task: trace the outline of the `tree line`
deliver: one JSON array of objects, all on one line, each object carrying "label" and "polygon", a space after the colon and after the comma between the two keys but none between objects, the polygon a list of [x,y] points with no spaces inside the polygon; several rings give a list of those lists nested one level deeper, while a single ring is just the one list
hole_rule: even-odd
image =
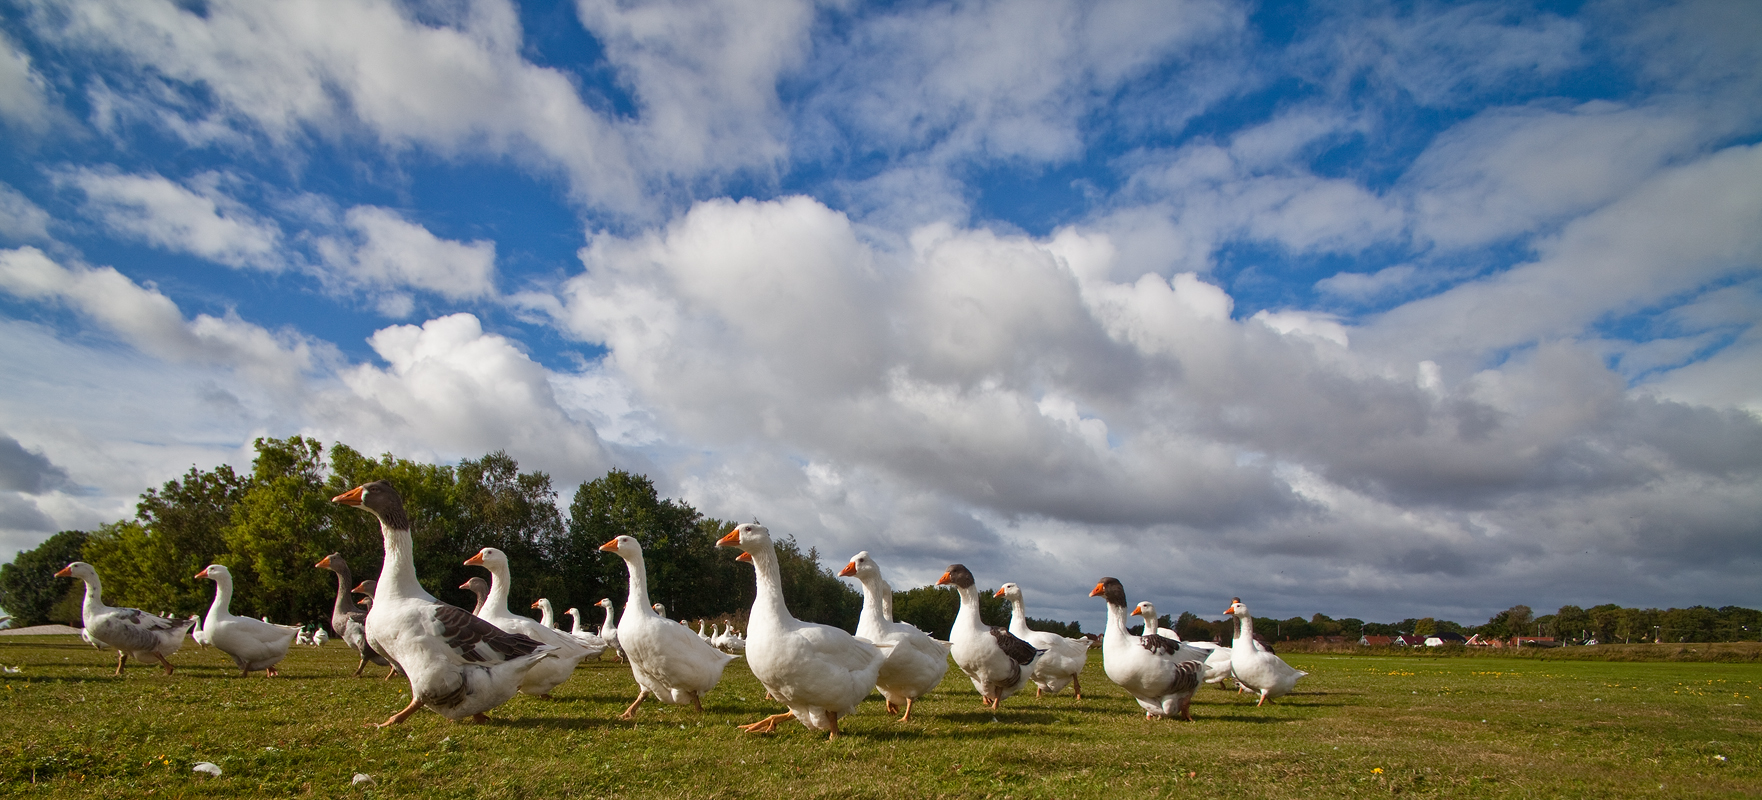
[{"label": "tree line", "polygon": [[[1661,642],[1721,642],[1762,640],[1762,611],[1737,606],[1654,609],[1625,608],[1611,603],[1586,608],[1567,604],[1554,613],[1537,616],[1529,606],[1519,604],[1494,615],[1485,623],[1477,626],[1430,618],[1410,618],[1394,623],[1367,622],[1354,618],[1334,619],[1318,612],[1309,618],[1256,619],[1256,635],[1275,642],[1337,636],[1354,641],[1365,635],[1404,635],[1427,636],[1445,632],[1500,640],[1514,636],[1536,636],[1576,643],[1594,640],[1604,643]],[[1184,612],[1172,626],[1186,639],[1230,641],[1233,622],[1212,622]]]},{"label": "tree line", "polygon": [[[106,603],[183,616],[206,612],[214,584],[193,576],[212,562],[226,565],[236,576],[232,612],[296,624],[328,620],[336,586],[331,573],[312,566],[330,552],[343,554],[358,580],[378,575],[383,543],[374,518],[330,501],[332,497],[363,483],[384,478],[399,489],[411,519],[417,571],[424,588],[444,601],[470,609],[474,598],[459,585],[485,571],[462,562],[483,547],[493,546],[507,553],[513,578],[508,605],[516,613],[526,612],[534,599],[547,596],[558,611],[578,607],[595,629],[603,616],[593,604],[608,596],[621,608],[628,588],[625,563],[597,547],[622,533],[643,545],[652,596],[675,619],[725,619],[743,623],[755,593],[752,569],[714,543],[736,523],[707,517],[683,501],[661,498],[648,478],[616,469],[579,487],[565,510],[560,508],[548,474],[522,471],[509,455],[499,451],[452,466],[421,463],[385,454],[375,460],[340,442],[326,449],[315,439],[257,439],[251,473],[239,474],[227,465],[189,472],[141,495],[133,517],[86,531],[64,531],[0,568],[0,605],[14,615],[14,626],[62,622],[78,625],[83,586],[52,574],[71,560],[90,561],[103,579]],[[785,536],[776,542],[786,602],[797,617],[854,631],[861,606],[860,593],[819,564],[819,553]],[[953,592],[931,586],[896,593],[895,615],[945,639],[959,604]],[[1004,620],[1004,600],[986,597],[986,618]],[[1035,627],[1076,634],[1077,624],[1034,620]]]}]

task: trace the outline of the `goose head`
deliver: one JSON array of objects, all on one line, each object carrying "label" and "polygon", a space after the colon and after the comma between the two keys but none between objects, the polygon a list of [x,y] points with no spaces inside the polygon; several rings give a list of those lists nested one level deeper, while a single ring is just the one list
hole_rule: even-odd
[{"label": "goose head", "polygon": [[230,582],[231,578],[230,572],[226,567],[216,564],[212,564],[195,574],[194,578],[206,578],[214,581],[218,583],[225,582]]},{"label": "goose head", "polygon": [[1107,603],[1112,606],[1117,606],[1123,609],[1126,604],[1126,596],[1122,585],[1117,579],[1110,577],[1103,577],[1089,595],[1093,597],[1098,596],[1104,597]]},{"label": "goose head", "polygon": [[756,522],[740,524],[718,541],[716,547],[736,547],[744,551],[735,559],[739,561],[752,562],[752,552],[773,547],[773,543],[766,527]]},{"label": "goose head", "polygon": [[388,480],[379,480],[364,484],[333,498],[333,502],[364,508],[375,515],[388,528],[409,531],[409,521],[405,512],[401,496]]},{"label": "goose head", "polygon": [[374,594],[377,582],[375,579],[367,579],[360,582],[351,589],[351,593],[367,595],[370,599]]},{"label": "goose head", "polygon": [[651,607],[656,614],[664,618],[666,617],[666,608],[661,602],[654,602]]},{"label": "goose head", "polygon": [[1246,617],[1249,613],[1246,606],[1239,597],[1234,597],[1224,613],[1227,615],[1239,618]]},{"label": "goose head", "polygon": [[642,554],[642,548],[639,542],[633,537],[626,535],[620,535],[599,546],[598,550],[614,553],[627,560],[641,559]]},{"label": "goose head", "polygon": [[1013,582],[1008,582],[1001,585],[995,592],[994,597],[1005,598],[1014,603],[1020,603],[1022,598],[1022,594],[1018,585]]},{"label": "goose head", "polygon": [[498,571],[505,571],[509,563],[505,553],[495,547],[485,547],[464,562],[465,565],[471,565],[482,566],[494,573]]},{"label": "goose head", "polygon": [[595,605],[604,609],[609,609],[613,608],[613,602],[608,598],[603,598],[595,604]]},{"label": "goose head", "polygon": [[951,564],[939,579],[936,585],[952,585],[959,589],[971,589],[975,584],[974,578],[971,572],[962,564]]},{"label": "goose head", "polygon": [[1158,618],[1154,605],[1148,601],[1140,601],[1134,608],[1130,615],[1137,615],[1143,617],[1146,621],[1147,625],[1154,624]]},{"label": "goose head", "polygon": [[552,605],[548,598],[540,598],[532,602],[529,608],[538,609],[547,613],[553,613]]},{"label": "goose head", "polygon": [[489,583],[482,578],[477,576],[473,576],[458,587],[467,590],[480,597],[487,595],[489,588]]},{"label": "goose head", "polygon": [[97,574],[95,568],[87,562],[77,561],[70,563],[55,573],[55,577],[65,577],[76,578],[89,583],[97,581]]},{"label": "goose head", "polygon": [[850,559],[846,566],[837,574],[841,577],[855,577],[861,580],[870,575],[879,575],[879,567],[871,557],[868,551],[861,551]]}]

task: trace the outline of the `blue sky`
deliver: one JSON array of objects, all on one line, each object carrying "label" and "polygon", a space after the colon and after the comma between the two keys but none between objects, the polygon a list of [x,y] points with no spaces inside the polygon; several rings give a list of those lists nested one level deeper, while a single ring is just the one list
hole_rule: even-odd
[{"label": "blue sky", "polygon": [[1480,619],[1511,604],[1762,604],[1753,576],[1762,507],[1762,279],[1762,13],[1747,3],[822,3],[511,3],[498,0],[58,3],[0,2],[0,366],[0,551],[127,516],[138,493],[195,465],[248,464],[253,437],[300,435],[447,462],[502,448],[569,491],[613,466],[640,471],[710,515],[764,521],[833,558],[869,549],[898,586],[929,582],[951,561],[967,562],[983,583],[1019,582],[1039,615],[1100,620],[1085,591],[1103,574],[1165,607],[1208,612],[1238,594],[1260,613]]}]

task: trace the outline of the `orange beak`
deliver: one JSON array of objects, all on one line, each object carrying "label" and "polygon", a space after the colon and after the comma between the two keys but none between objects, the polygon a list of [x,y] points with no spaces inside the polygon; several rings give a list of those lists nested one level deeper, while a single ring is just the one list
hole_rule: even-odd
[{"label": "orange beak", "polygon": [[740,545],[741,539],[739,529],[736,528],[718,540],[716,546],[721,547],[736,547]]},{"label": "orange beak", "polygon": [[475,554],[464,562],[464,565],[483,565],[484,563],[481,550],[479,553]]},{"label": "orange beak", "polygon": [[1135,607],[1130,613],[1130,615],[1141,615],[1141,607]]},{"label": "orange beak", "polygon": [[952,583],[952,579],[949,573],[945,572],[939,579],[935,585],[944,585]]},{"label": "orange beak", "polygon": [[55,573],[55,577],[73,577],[70,566],[67,566]]},{"label": "orange beak", "polygon": [[350,592],[353,593],[367,594],[369,592],[365,587],[365,581],[362,581],[355,586]]},{"label": "orange beak", "polygon": [[359,486],[343,494],[333,497],[333,502],[354,506],[358,506],[362,505],[363,487]]},{"label": "orange beak", "polygon": [[1234,609],[1233,605],[1225,610],[1224,615],[1233,615]]},{"label": "orange beak", "polygon": [[1000,588],[995,592],[994,597],[1004,597],[1005,593],[1003,589]]},{"label": "orange beak", "polygon": [[[465,583],[460,584],[458,588],[463,589],[468,589],[469,585],[469,580]],[[355,591],[359,592],[362,591],[360,587],[357,587]]]},{"label": "orange beak", "polygon": [[209,577],[209,572],[207,568],[204,568],[203,570],[197,573],[194,577],[197,578],[205,578]]},{"label": "orange beak", "polygon": [[328,569],[331,565],[330,562],[330,558],[328,555],[315,565],[315,568],[324,568]]},{"label": "orange beak", "polygon": [[752,563],[752,556],[748,553],[743,551],[736,558],[736,560],[741,562]]},{"label": "orange beak", "polygon": [[1092,591],[1089,596],[1094,597],[1104,595],[1104,584],[1099,582]]},{"label": "orange beak", "polygon": [[541,607],[539,602],[535,601],[529,606],[536,609]]},{"label": "orange beak", "polygon": [[853,577],[856,573],[856,566],[853,562],[849,562],[838,574],[839,577]]},{"label": "orange beak", "polygon": [[615,538],[603,544],[598,549],[602,551],[615,552],[618,548],[618,540]]}]

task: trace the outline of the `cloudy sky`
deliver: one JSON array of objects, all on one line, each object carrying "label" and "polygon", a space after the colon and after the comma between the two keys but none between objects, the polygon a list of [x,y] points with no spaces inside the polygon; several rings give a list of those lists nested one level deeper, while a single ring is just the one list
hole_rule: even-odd
[{"label": "cloudy sky", "polygon": [[504,448],[563,492],[616,466],[649,474],[665,492],[719,518],[754,519],[819,550],[830,567],[867,548],[899,587],[922,585],[959,560],[985,584],[1022,583],[1032,615],[1100,622],[1088,588],[1112,574],[1134,598],[1213,616],[1238,594],[1259,614],[1480,620],[1512,604],[1762,605],[1762,76],[1762,5],[1746,2],[1449,3],[1018,0],[958,3],[420,0],[0,0],[0,555],[132,514],[136,495],[194,466],[249,465],[253,437],[301,434],[412,458],[453,461]]}]

